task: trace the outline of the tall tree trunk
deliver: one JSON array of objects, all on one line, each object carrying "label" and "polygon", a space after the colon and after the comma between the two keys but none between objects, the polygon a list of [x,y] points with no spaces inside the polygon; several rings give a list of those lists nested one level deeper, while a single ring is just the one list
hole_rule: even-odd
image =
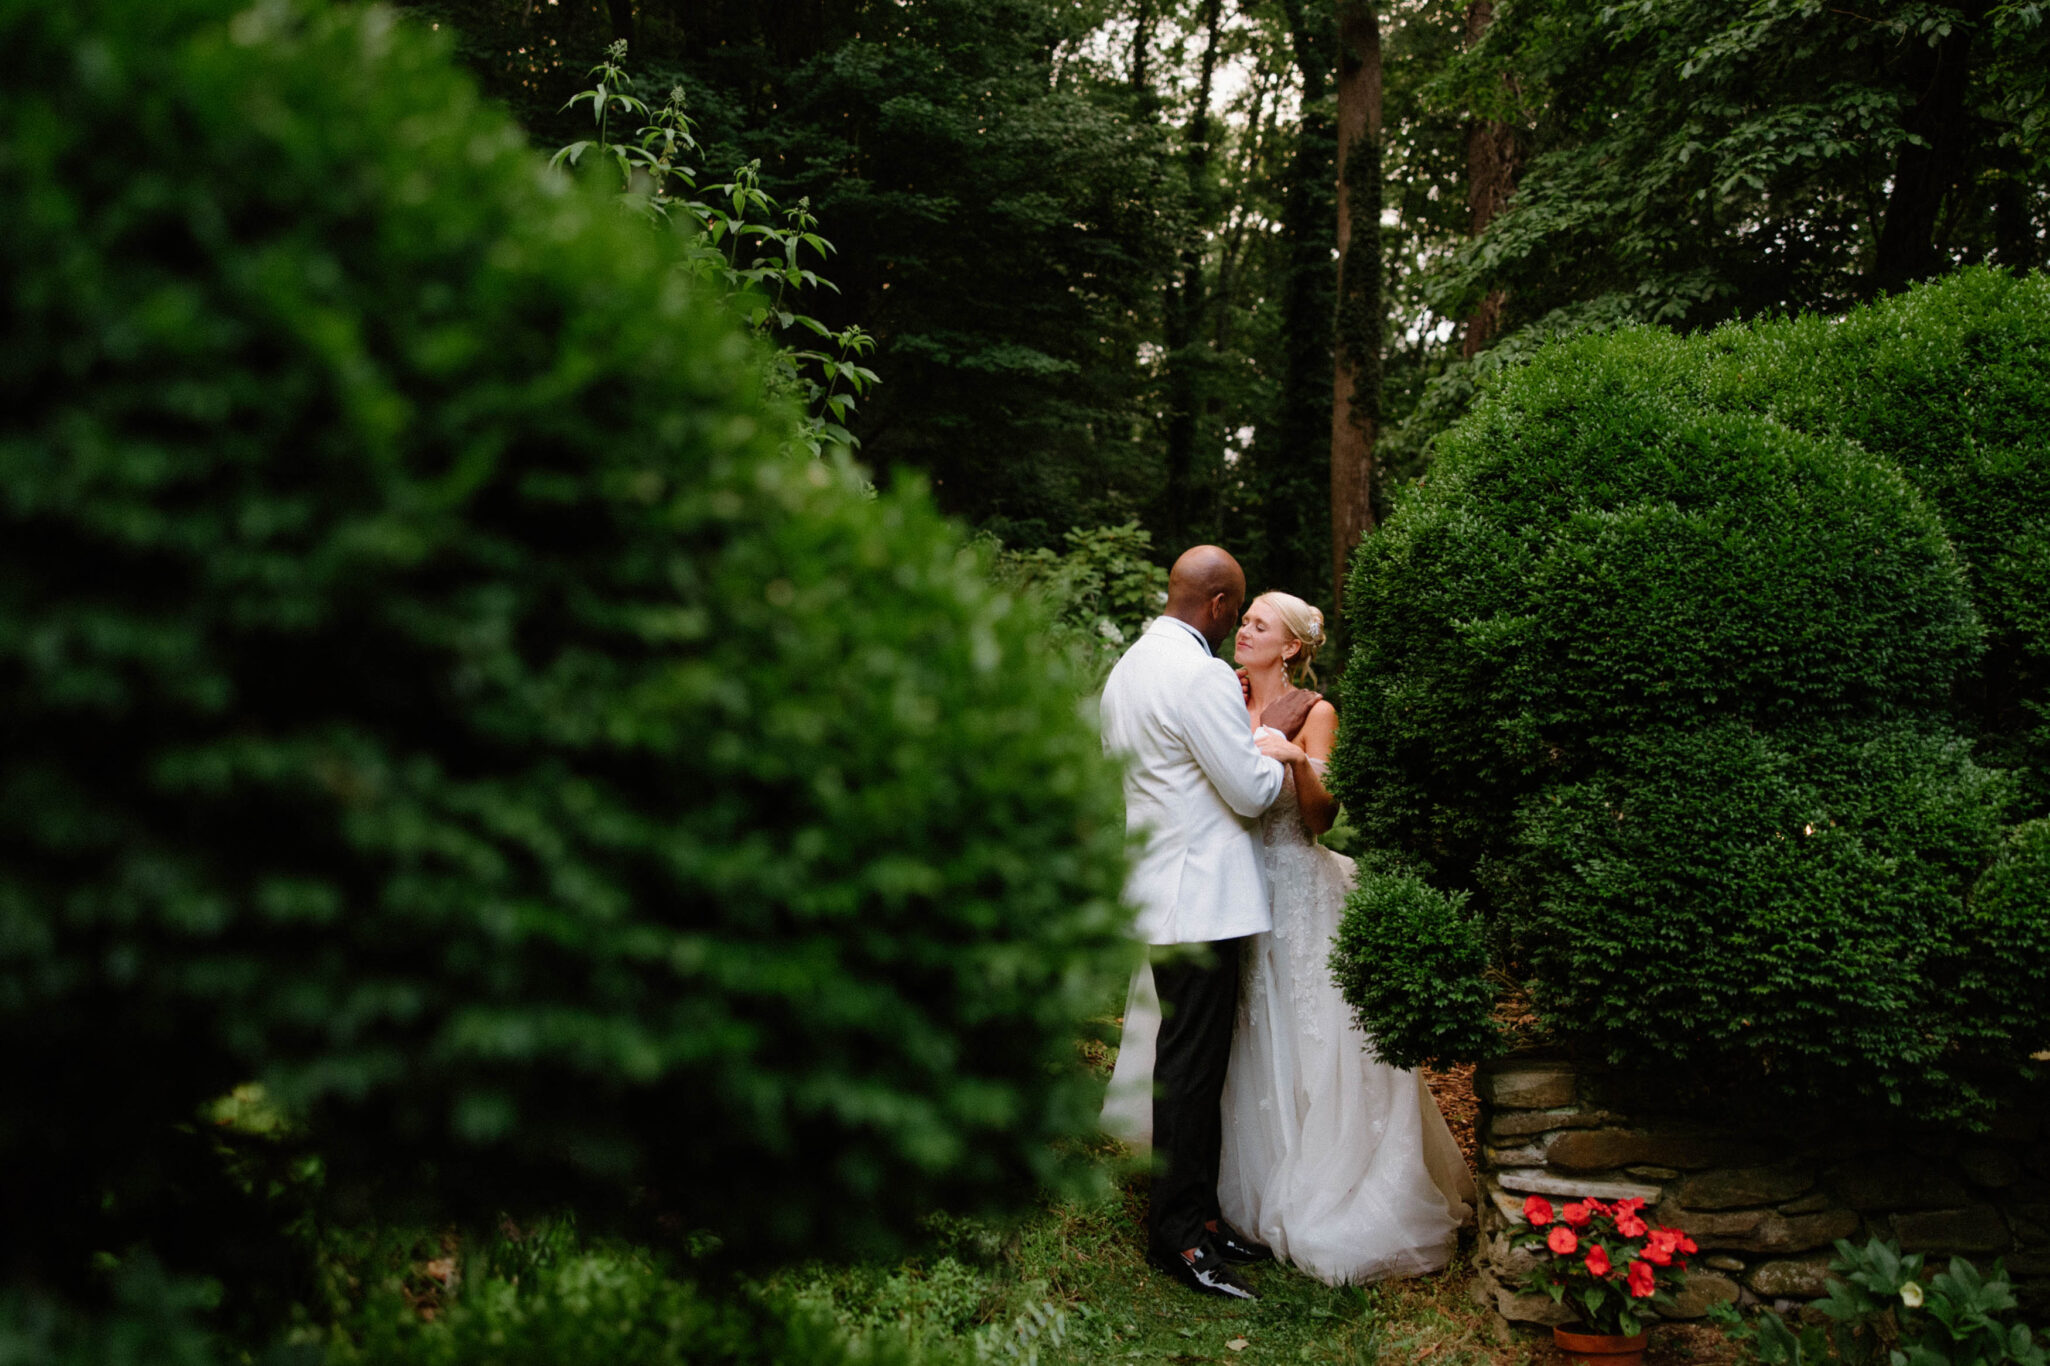
[{"label": "tall tree trunk", "polygon": [[[1212,293],[1211,323],[1213,330],[1212,345],[1220,357],[1228,351],[1233,339],[1240,301],[1238,297],[1244,251],[1252,216],[1240,210],[1226,215],[1219,255],[1217,277]],[[1233,185],[1243,188],[1252,182],[1256,167],[1263,163],[1277,136],[1278,122],[1271,102],[1270,75],[1262,72],[1253,89],[1253,102],[1245,124],[1247,135],[1242,142],[1240,164],[1233,168]]]},{"label": "tall tree trunk", "polygon": [[1382,77],[1380,37],[1372,0],[1338,0],[1337,148],[1340,173],[1337,196],[1338,301],[1334,341],[1334,378],[1331,423],[1331,518],[1334,603],[1342,606],[1346,563],[1362,536],[1373,528],[1372,475],[1381,399],[1384,268],[1380,246]]},{"label": "tall tree trunk", "polygon": [[1150,48],[1156,19],[1151,0],[1138,0],[1135,10],[1128,68],[1130,88],[1141,97],[1141,102],[1150,108]]},{"label": "tall tree trunk", "polygon": [[1282,235],[1287,253],[1281,292],[1283,363],[1274,421],[1256,436],[1253,465],[1260,496],[1260,580],[1312,596],[1329,563],[1329,526],[1317,508],[1329,490],[1332,341],[1336,275],[1331,256],[1335,219],[1335,137],[1329,99],[1336,35],[1328,0],[1282,0],[1300,91],[1300,116],[1284,190]]},{"label": "tall tree trunk", "polygon": [[1211,145],[1210,105],[1220,35],[1222,0],[1204,0],[1205,43],[1201,57],[1195,109],[1185,133],[1188,219],[1179,258],[1178,278],[1170,279],[1165,292],[1163,330],[1167,355],[1168,411],[1165,440],[1167,522],[1170,542],[1179,548],[1191,536],[1194,469],[1199,431],[1199,359],[1193,352],[1204,343],[1202,317],[1205,305],[1202,253],[1204,232],[1210,225],[1209,165]]},{"label": "tall tree trunk", "polygon": [[[1504,121],[1475,116],[1467,128],[1468,194],[1470,233],[1477,238],[1507,204],[1520,165],[1520,147],[1516,127]],[[1499,332],[1505,296],[1501,290],[1490,291],[1465,322],[1462,340],[1462,355],[1470,358],[1486,347]],[[1495,9],[1494,0],[1470,0],[1466,17],[1466,44],[1469,49],[1478,43],[1492,23]]]},{"label": "tall tree trunk", "polygon": [[1935,245],[1936,226],[1945,202],[1961,182],[1968,181],[1973,119],[1967,105],[1972,40],[1989,7],[1989,0],[1964,0],[1960,21],[1935,46],[1918,48],[1908,70],[1916,101],[1903,122],[1916,141],[1902,143],[1897,153],[1891,190],[1869,280],[1874,293],[1894,292],[1939,272],[1941,265]]}]

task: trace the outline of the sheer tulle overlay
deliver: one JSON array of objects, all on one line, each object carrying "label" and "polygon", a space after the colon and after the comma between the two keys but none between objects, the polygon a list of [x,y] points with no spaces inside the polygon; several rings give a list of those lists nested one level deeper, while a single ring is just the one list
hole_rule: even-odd
[{"label": "sheer tulle overlay", "polygon": [[[1356,1283],[1435,1271],[1448,1263],[1475,1192],[1470,1173],[1422,1076],[1376,1062],[1330,976],[1326,959],[1353,876],[1353,862],[1314,843],[1301,823],[1292,779],[1263,822],[1275,929],[1248,941],[1239,1012],[1224,1096],[1224,1138],[1219,1195],[1226,1219],[1295,1265],[1328,1284]],[[1105,1129],[1138,1145],[1149,1141],[1152,1056],[1160,1016],[1149,973],[1143,968],[1131,986],[1118,1062],[1104,1112]]]}]

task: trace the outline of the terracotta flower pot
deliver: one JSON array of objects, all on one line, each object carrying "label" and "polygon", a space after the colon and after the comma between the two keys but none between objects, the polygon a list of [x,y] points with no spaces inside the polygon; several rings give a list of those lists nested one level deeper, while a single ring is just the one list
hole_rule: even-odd
[{"label": "terracotta flower pot", "polygon": [[1648,1332],[1629,1336],[1575,1331],[1556,1325],[1553,1330],[1555,1344],[1570,1361],[1594,1363],[1598,1366],[1641,1366],[1648,1341]]}]

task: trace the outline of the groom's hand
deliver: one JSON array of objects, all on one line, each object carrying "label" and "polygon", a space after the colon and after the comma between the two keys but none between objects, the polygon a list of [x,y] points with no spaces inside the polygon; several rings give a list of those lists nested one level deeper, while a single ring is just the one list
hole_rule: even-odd
[{"label": "groom's hand", "polygon": [[1236,675],[1240,684],[1244,701],[1249,705],[1250,703],[1252,690],[1249,676],[1244,668],[1236,669]]}]

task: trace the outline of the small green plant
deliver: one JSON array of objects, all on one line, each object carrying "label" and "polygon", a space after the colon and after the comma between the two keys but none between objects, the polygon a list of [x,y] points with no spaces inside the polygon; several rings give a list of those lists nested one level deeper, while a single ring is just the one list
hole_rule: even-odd
[{"label": "small green plant", "polygon": [[1953,1256],[1947,1270],[1928,1276],[1921,1253],[1903,1255],[1895,1243],[1874,1238],[1862,1249],[1847,1240],[1838,1240],[1828,1295],[1816,1304],[1828,1322],[1805,1324],[1796,1332],[1774,1311],[1764,1310],[1748,1323],[1731,1305],[1718,1305],[1709,1312],[1736,1340],[1749,1342],[1763,1366],[1801,1366],[1831,1360],[1854,1364],[1886,1362],[1888,1366],[2046,1366],[2050,1359],[2028,1326],[2015,1320],[2016,1301],[2002,1263],[1996,1260],[1990,1274],[1982,1274],[1970,1261]]},{"label": "small green plant", "polygon": [[1485,977],[1487,957],[1479,922],[1468,908],[1467,894],[1437,891],[1412,871],[1374,866],[1376,859],[1362,860],[1330,952],[1330,967],[1338,987],[1369,1036],[1375,1056],[1396,1067],[1415,1067],[1433,1059],[1489,1057],[1500,1048],[1500,1030],[1492,1016],[1496,993]]},{"label": "small green plant", "polygon": [[[634,95],[634,81],[625,68],[627,41],[618,39],[590,71],[595,85],[573,96],[564,108],[589,103],[598,134],[561,147],[550,160],[551,168],[576,167],[589,152],[610,159],[619,173],[622,202],[654,223],[678,226],[690,241],[683,265],[696,278],[712,282],[753,331],[776,344],[768,374],[770,391],[794,396],[806,414],[799,441],[816,456],[829,445],[860,446],[845,424],[879,376],[859,362],[874,349],[874,339],[858,325],[836,330],[797,308],[803,291],[838,288],[802,260],[807,249],[822,263],[834,248],[817,230],[808,197],[785,209],[761,187],[759,159],[737,168],[730,181],[700,188],[694,163],[702,154],[682,86],[672,87],[659,109]],[[625,142],[609,140],[614,119],[647,119]]]}]

